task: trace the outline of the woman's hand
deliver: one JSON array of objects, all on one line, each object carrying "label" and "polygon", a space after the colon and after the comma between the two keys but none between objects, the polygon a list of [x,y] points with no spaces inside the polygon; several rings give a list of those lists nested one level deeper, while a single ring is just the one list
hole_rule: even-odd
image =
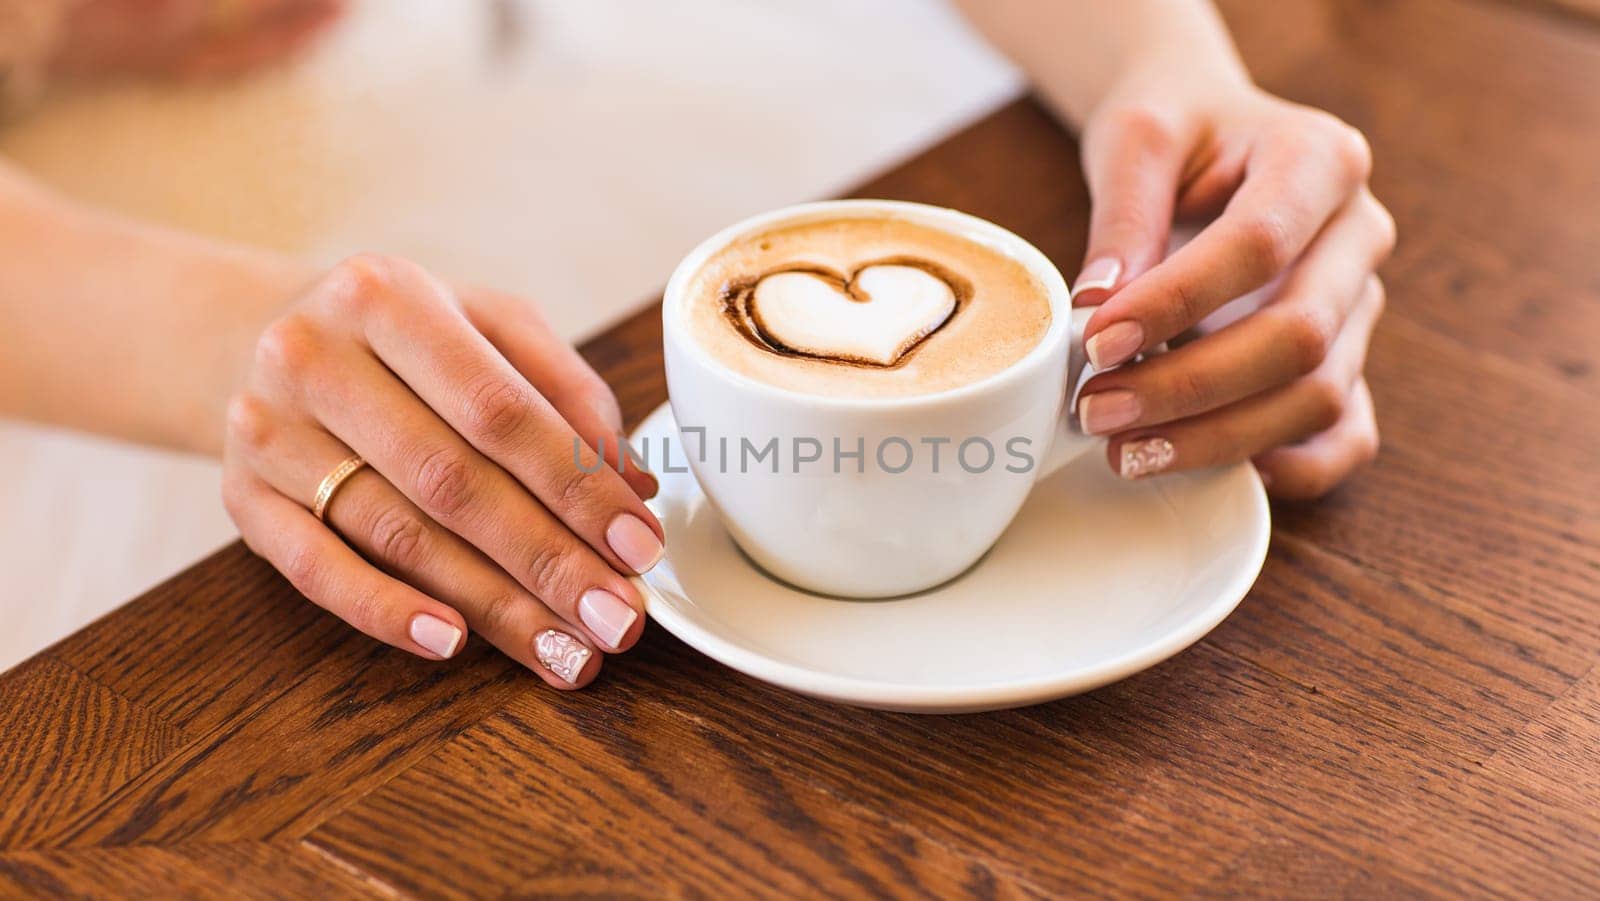
[{"label": "woman's hand", "polygon": [[[1087,431],[1110,436],[1109,461],[1125,478],[1253,460],[1276,497],[1309,498],[1325,493],[1377,452],[1378,438],[1372,402],[1362,374],[1369,339],[1385,302],[1376,270],[1396,241],[1393,219],[1368,189],[1370,150],[1360,133],[1328,114],[1281,100],[1234,79],[1209,87],[1203,79],[1161,73],[1127,78],[1094,108],[1083,129],[1084,165],[1093,203],[1089,249],[1074,288],[1075,303],[1100,305],[1086,327],[1087,351],[1098,374],[1085,386],[1078,413]],[[1246,317],[1171,351],[1124,366],[1134,357],[1182,334],[1228,301],[1270,285],[1268,300]],[[1164,259],[1171,221],[1216,216],[1193,241]]]},{"label": "woman's hand", "polygon": [[[335,266],[262,335],[245,386],[229,403],[225,451],[224,501],[248,545],[286,575],[300,592],[370,636],[430,659],[456,654],[470,628],[560,689],[586,685],[600,668],[600,654],[630,648],[643,630],[643,603],[627,576],[652,568],[662,553],[662,528],[641,500],[655,492],[655,479],[631,464],[618,474],[621,420],[615,399],[603,382],[524,302],[490,292],[456,291],[412,263],[362,255]],[[354,453],[368,463],[336,490],[322,523],[309,511],[322,478]]]}]

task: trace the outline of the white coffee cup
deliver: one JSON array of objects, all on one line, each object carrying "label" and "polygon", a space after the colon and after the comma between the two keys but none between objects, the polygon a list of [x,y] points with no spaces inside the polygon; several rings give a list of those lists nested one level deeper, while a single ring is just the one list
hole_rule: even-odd
[{"label": "white coffee cup", "polygon": [[[667,284],[663,306],[664,353],[670,400],[680,431],[680,446],[667,455],[688,464],[734,540],[754,562],[779,579],[811,591],[853,599],[910,594],[943,583],[968,569],[998,540],[1037,481],[1100,443],[1078,431],[1071,415],[1068,386],[1078,384],[1084,369],[1083,328],[1090,310],[1072,310],[1069,288],[1059,270],[1033,245],[997,225],[952,209],[897,201],[845,200],[796,205],[746,219],[705,240],[680,263]],[[831,397],[786,390],[733,371],[696,343],[688,326],[687,285],[712,254],[745,237],[789,225],[839,218],[893,218],[943,230],[988,246],[1023,264],[1048,294],[1053,321],[1037,345],[1005,370],[962,386],[934,393],[892,398]],[[745,452],[765,450],[777,439],[777,459]],[[994,454],[985,467],[985,442]]]}]

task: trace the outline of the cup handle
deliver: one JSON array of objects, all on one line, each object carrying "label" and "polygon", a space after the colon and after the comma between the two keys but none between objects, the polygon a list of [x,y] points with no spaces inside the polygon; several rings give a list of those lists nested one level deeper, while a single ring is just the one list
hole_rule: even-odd
[{"label": "cup handle", "polygon": [[[1052,442],[1036,472],[1036,479],[1041,479],[1057,471],[1090,450],[1101,445],[1100,437],[1085,434],[1080,429],[1076,413],[1078,396],[1083,385],[1093,373],[1089,369],[1083,341],[1085,325],[1097,307],[1073,307],[1069,340],[1069,358],[1066,376],[1069,387]],[[1168,346],[1164,343],[1152,349],[1150,354],[1166,352]]]},{"label": "cup handle", "polygon": [[1081,456],[1100,443],[1098,437],[1084,434],[1079,427],[1076,411],[1078,394],[1088,374],[1087,358],[1084,349],[1084,327],[1096,307],[1074,307],[1071,313],[1068,364],[1066,374],[1068,389],[1051,444],[1036,471],[1036,479],[1043,479]]}]

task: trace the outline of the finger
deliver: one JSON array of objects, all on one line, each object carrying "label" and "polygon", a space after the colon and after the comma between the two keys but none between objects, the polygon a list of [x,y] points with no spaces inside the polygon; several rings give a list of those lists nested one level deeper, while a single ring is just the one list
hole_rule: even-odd
[{"label": "finger", "polygon": [[1273,497],[1285,500],[1311,500],[1325,495],[1357,469],[1375,459],[1379,449],[1379,436],[1371,394],[1366,381],[1360,378],[1353,388],[1345,415],[1330,429],[1301,444],[1274,449],[1256,457],[1254,461]]},{"label": "finger", "polygon": [[1328,124],[1272,135],[1252,152],[1245,180],[1220,217],[1192,241],[1103,304],[1086,325],[1086,352],[1097,371],[1118,365],[1190,328],[1218,307],[1265,284],[1299,256],[1335,211],[1341,208],[1365,180],[1371,160],[1361,135],[1331,117],[1307,120]]},{"label": "finger", "polygon": [[512,579],[481,553],[430,520],[380,477],[367,472],[362,482],[342,489],[338,510],[329,513],[330,524],[365,556],[400,578],[455,605],[475,632],[556,688],[580,688],[592,682],[602,668],[602,655],[593,653],[596,648],[618,651],[633,644],[644,624],[634,611],[613,598],[612,602],[626,614],[615,633],[603,640],[582,624],[567,621]]},{"label": "finger", "polygon": [[[439,598],[452,602],[477,634],[557,688],[582,688],[594,679],[602,667],[602,656],[593,652],[607,644],[581,625],[564,620],[474,548],[431,521],[379,476],[364,470],[361,482],[342,488],[337,508],[329,512],[329,524],[364,555],[392,574]],[[616,602],[629,615],[622,625],[633,633],[614,636],[617,643],[632,645],[643,625],[631,609]]]},{"label": "finger", "polygon": [[660,487],[656,478],[642,467],[623,434],[622,416],[613,392],[571,345],[559,338],[532,304],[493,292],[472,289],[463,298],[469,320],[550,403],[607,465],[618,472],[641,499],[653,498]]},{"label": "finger", "polygon": [[1321,365],[1350,313],[1369,292],[1368,276],[1393,248],[1394,227],[1387,213],[1364,188],[1328,225],[1294,267],[1272,301],[1252,315],[1172,351],[1094,376],[1085,386],[1079,401],[1079,417],[1086,432],[1105,434],[1182,419],[1230,404],[1305,376]]},{"label": "finger", "polygon": [[447,659],[461,649],[468,631],[460,614],[447,605],[375,569],[323,525],[304,507],[282,496],[258,480],[241,472],[229,479],[224,488],[224,500],[247,545],[281,572],[301,594],[362,632],[378,640],[429,659]]},{"label": "finger", "polygon": [[[592,652],[594,636],[557,615],[486,557],[427,517],[379,474],[366,467],[345,481],[325,510],[329,525],[372,563],[459,610],[473,630],[557,688],[581,687],[594,679],[602,664]],[[240,458],[289,499],[307,505],[323,474],[348,456],[348,449],[328,434],[308,424],[270,430],[265,440],[241,442]],[[630,645],[642,629],[642,622],[617,637],[618,644]],[[633,625],[638,617],[629,615],[626,625]]]},{"label": "finger", "polygon": [[1360,377],[1371,332],[1383,305],[1378,279],[1372,277],[1367,297],[1356,308],[1321,367],[1309,375],[1279,388],[1204,414],[1150,428],[1129,430],[1116,436],[1108,443],[1108,460],[1124,478],[1139,478],[1163,472],[1215,467],[1248,459],[1273,448],[1301,440],[1330,428],[1344,416],[1354,382]]},{"label": "finger", "polygon": [[662,531],[654,516],[621,477],[606,466],[543,396],[523,378],[453,304],[447,287],[407,262],[362,256],[346,262],[322,294],[331,315],[361,324],[361,335],[383,363],[459,435],[521,483],[569,529],[622,571],[647,572],[662,556]]},{"label": "finger", "polygon": [[1242,184],[1246,175],[1250,146],[1245,141],[1211,147],[1211,155],[1198,159],[1191,157],[1190,165],[1179,190],[1174,211],[1175,221],[1203,222],[1212,220],[1219,216]]},{"label": "finger", "polygon": [[[267,377],[285,383],[276,390],[291,392],[292,404],[307,411],[330,434],[358,454],[426,515],[480,550],[553,611],[575,623],[580,621],[585,597],[595,604],[597,590],[619,599],[636,612],[644,608],[636,589],[615,567],[576,536],[502,469],[483,457],[425,406],[379,362],[352,344],[344,348],[297,354],[312,359],[290,378],[280,374]],[[266,445],[276,439],[271,430],[251,426],[251,418],[271,420],[271,415],[236,409],[238,433],[266,432],[240,440],[243,445]],[[256,450],[261,459],[292,458],[296,452],[292,446]],[[297,355],[279,350],[262,363],[262,371],[269,373],[286,365],[276,357]],[[290,340],[273,333],[268,346]]]},{"label": "finger", "polygon": [[[325,511],[330,525],[374,563],[460,610],[472,627],[506,653],[534,669],[543,664],[565,685],[584,685],[599,668],[570,670],[537,655],[536,637],[551,628],[567,634],[567,639],[617,652],[632,646],[643,631],[642,603],[626,579],[612,572],[609,584],[591,589],[574,601],[555,608],[541,601],[491,560],[427,516],[370,466],[347,479]],[[282,494],[308,506],[322,476],[350,455],[350,449],[312,423],[281,423],[274,426],[251,425],[237,429],[240,458]],[[235,409],[232,416],[258,418],[263,414]]]},{"label": "finger", "polygon": [[1073,302],[1078,305],[1100,304],[1115,291],[1156,264],[1164,253],[1185,153],[1184,138],[1176,125],[1159,115],[1143,109],[1127,109],[1096,118],[1084,137],[1084,171],[1091,198],[1089,241],[1083,269],[1072,285]]}]

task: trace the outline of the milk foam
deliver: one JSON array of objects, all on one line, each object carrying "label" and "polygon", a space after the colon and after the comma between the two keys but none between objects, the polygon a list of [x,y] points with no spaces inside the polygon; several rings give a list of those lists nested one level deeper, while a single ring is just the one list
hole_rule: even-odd
[{"label": "milk foam", "polygon": [[851,397],[902,396],[947,390],[1002,371],[1030,351],[1047,331],[1052,317],[1046,288],[1020,262],[984,244],[928,226],[885,217],[841,218],[784,227],[742,239],[714,254],[689,281],[685,314],[696,344],[731,368],[760,381],[802,392]]},{"label": "milk foam", "polygon": [[783,270],[760,277],[751,291],[736,299],[730,313],[743,319],[747,333],[758,337],[770,349],[823,360],[879,366],[894,366],[926,337],[943,325],[957,309],[957,293],[952,285],[923,266],[892,262],[866,265],[848,277],[812,270]]}]

